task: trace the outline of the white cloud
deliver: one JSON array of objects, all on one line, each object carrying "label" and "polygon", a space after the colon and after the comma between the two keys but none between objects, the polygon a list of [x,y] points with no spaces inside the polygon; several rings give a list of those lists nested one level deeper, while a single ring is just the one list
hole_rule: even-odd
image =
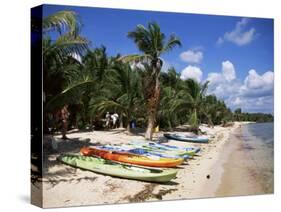
[{"label": "white cloud", "polygon": [[246,97],[253,97],[268,96],[273,95],[274,75],[275,74],[271,71],[268,71],[261,75],[260,75],[253,69],[252,69],[248,72],[248,76],[247,76],[244,81],[244,85],[240,88],[240,94]]},{"label": "white cloud", "polygon": [[163,63],[161,70],[161,72],[167,72],[168,70],[168,69],[172,68],[171,64],[168,62],[162,59]]},{"label": "white cloud", "polygon": [[139,69],[144,70],[145,68],[142,62],[134,62],[136,61],[128,63],[130,64],[131,69],[136,70],[134,69]]},{"label": "white cloud", "polygon": [[188,50],[186,51],[181,53],[180,56],[181,60],[185,62],[191,63],[198,64],[202,61],[203,57],[203,52],[202,52],[198,50]]},{"label": "white cloud", "polygon": [[[236,73],[234,65],[228,60],[222,62],[221,72],[212,72],[208,74],[207,81],[209,81],[209,91],[214,93],[220,97],[223,97],[228,95],[228,91],[231,92],[232,92],[233,86],[239,86],[237,81],[235,81],[236,77]],[[229,87],[230,83],[232,84],[232,87]]]},{"label": "white cloud", "polygon": [[180,78],[183,80],[192,79],[196,80],[197,82],[201,82],[203,74],[200,68],[199,67],[188,65],[190,66],[188,66],[184,69],[182,70]]},{"label": "white cloud", "polygon": [[242,112],[259,112],[272,113],[273,111],[274,100],[273,96],[264,96],[255,98],[251,98],[239,97],[235,96],[237,97],[231,97],[227,99],[226,99],[225,103],[233,109],[240,108],[242,108]]},{"label": "white cloud", "polygon": [[235,70],[234,66],[231,62],[227,60],[227,61],[222,62],[222,73],[225,79],[229,82],[236,78]]},{"label": "white cloud", "polygon": [[215,94],[218,98],[223,99],[228,106],[233,109],[241,107],[243,111],[252,112],[266,112],[270,113],[273,112],[273,97],[274,77],[274,73],[271,71],[264,72],[263,74],[259,74],[253,69],[249,70],[248,74],[244,80],[236,79],[236,71],[234,65],[229,61],[223,61],[222,64],[221,72],[213,72],[208,74],[207,80],[209,81],[208,94]]},{"label": "white cloud", "polygon": [[249,88],[257,89],[268,86],[272,86],[274,78],[274,76],[273,72],[269,71],[263,74],[264,75],[260,75],[253,69],[252,69],[248,72],[248,76],[245,79],[245,85]]},{"label": "white cloud", "polygon": [[71,55],[70,56],[76,60],[80,63],[82,63],[82,59],[80,55],[74,52],[69,54]]},{"label": "white cloud", "polygon": [[224,33],[223,37],[219,37],[217,41],[217,44],[221,44],[227,41],[237,44],[238,46],[242,46],[247,44],[251,42],[254,38],[256,35],[256,31],[253,27],[247,30],[246,29],[250,19],[246,18],[242,18],[241,20],[237,22],[235,27],[232,31]]}]

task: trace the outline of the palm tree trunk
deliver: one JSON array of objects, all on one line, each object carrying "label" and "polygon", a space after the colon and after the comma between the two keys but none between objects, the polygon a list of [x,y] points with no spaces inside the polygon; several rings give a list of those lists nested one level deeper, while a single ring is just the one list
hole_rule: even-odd
[{"label": "palm tree trunk", "polygon": [[173,127],[172,129],[172,125],[170,117],[169,116],[168,122],[168,126],[170,131],[172,131]]},{"label": "palm tree trunk", "polygon": [[129,133],[131,132],[130,122],[131,120],[131,116],[129,112],[127,115],[127,120],[128,118],[127,123],[127,127],[126,128]]},{"label": "palm tree trunk", "polygon": [[161,65],[160,67],[155,64],[154,66],[153,64],[153,70],[152,77],[154,77],[154,78],[151,83],[151,86],[149,86],[150,90],[145,92],[151,92],[150,98],[148,98],[147,104],[148,118],[147,131],[146,129],[145,138],[147,140],[152,140],[153,130],[156,120],[156,116],[159,104],[160,98],[160,81],[159,76],[161,68]]},{"label": "palm tree trunk", "polygon": [[126,129],[128,130],[126,131],[130,133],[131,131],[130,122],[128,122],[127,125]]},{"label": "palm tree trunk", "polygon": [[121,111],[120,116],[120,123],[119,127],[122,128],[124,127],[123,119],[123,115]]},{"label": "palm tree trunk", "polygon": [[198,126],[199,128],[198,123],[197,109],[195,108],[194,108],[190,118],[190,122],[189,120],[191,126],[191,130],[196,134],[198,134]]},{"label": "palm tree trunk", "polygon": [[145,135],[145,139],[148,140],[152,140],[153,129],[155,120],[155,115],[152,113],[151,112],[148,116],[148,123]]}]

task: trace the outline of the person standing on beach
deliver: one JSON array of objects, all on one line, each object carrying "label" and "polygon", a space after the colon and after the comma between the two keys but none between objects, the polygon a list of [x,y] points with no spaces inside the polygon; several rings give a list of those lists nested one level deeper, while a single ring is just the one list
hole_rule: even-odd
[{"label": "person standing on beach", "polygon": [[60,112],[62,124],[62,139],[67,139],[66,134],[68,126],[68,120],[70,113],[69,115],[68,109],[68,105],[65,105],[61,110]]},{"label": "person standing on beach", "polygon": [[106,121],[106,125],[105,125],[108,130],[109,128],[110,120],[110,116],[109,112],[107,112],[105,117]]},{"label": "person standing on beach", "polygon": [[120,116],[116,113],[114,113],[111,117],[113,121],[113,128],[116,128],[117,126],[117,121],[119,117]]}]

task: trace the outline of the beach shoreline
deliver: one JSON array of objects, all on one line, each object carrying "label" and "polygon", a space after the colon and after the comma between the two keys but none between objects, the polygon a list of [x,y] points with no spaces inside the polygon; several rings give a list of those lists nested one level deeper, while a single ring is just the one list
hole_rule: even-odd
[{"label": "beach shoreline", "polygon": [[225,146],[225,150],[220,159],[221,163],[220,165],[223,166],[223,172],[220,183],[216,192],[215,191],[215,196],[219,197],[230,196],[256,195],[267,194],[273,194],[273,181],[267,184],[266,180],[261,177],[263,173],[261,173],[257,166],[257,162],[252,156],[251,151],[255,149],[245,147],[245,143],[243,137],[242,129],[238,127],[230,136],[231,142],[228,142]]},{"label": "beach shoreline", "polygon": [[[231,126],[227,127],[217,126],[211,128],[206,125],[200,126],[201,131],[205,132],[210,138],[209,144],[198,144],[188,143],[170,140],[168,144],[182,146],[201,147],[201,151],[199,155],[193,159],[188,160],[186,164],[179,167],[177,178],[166,184],[159,184],[116,178],[102,175],[91,172],[73,168],[62,164],[55,160],[60,153],[74,153],[78,151],[81,146],[85,146],[101,144],[112,144],[125,143],[134,140],[143,140],[143,133],[129,134],[124,131],[119,129],[107,131],[81,132],[72,132],[68,134],[70,141],[59,140],[59,136],[55,136],[55,141],[52,141],[52,146],[58,149],[57,151],[49,153],[44,162],[43,173],[43,207],[56,207],[85,205],[122,203],[165,200],[185,199],[215,197],[223,195],[222,186],[222,181],[225,181],[224,172],[225,168],[224,163],[227,159],[222,163],[223,152],[228,148],[228,142],[232,134],[243,124],[247,124],[250,122],[236,122]],[[163,132],[160,131],[156,136],[162,136]],[[225,189],[228,186],[224,185]]]}]

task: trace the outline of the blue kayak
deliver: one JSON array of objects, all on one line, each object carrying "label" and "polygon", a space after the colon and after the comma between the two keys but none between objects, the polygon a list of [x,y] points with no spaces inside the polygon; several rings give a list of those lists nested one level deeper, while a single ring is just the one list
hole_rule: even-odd
[{"label": "blue kayak", "polygon": [[166,151],[177,151],[186,152],[188,155],[193,156],[201,150],[201,148],[199,147],[181,147],[170,145],[162,144],[154,142],[135,141],[133,141],[129,143],[136,146],[139,145],[148,146],[152,148],[158,149]]},{"label": "blue kayak", "polygon": [[188,142],[201,143],[208,143],[209,139],[207,137],[199,136],[191,136],[179,134],[173,134],[167,133],[163,135],[166,137],[166,138],[175,140]]},{"label": "blue kayak", "polygon": [[149,157],[153,157],[172,158],[181,158],[185,159],[185,160],[189,158],[189,155],[183,155],[169,154],[169,152],[167,152],[159,150],[151,150],[143,148],[137,148],[127,145],[106,145],[104,146],[97,146],[97,148],[112,151],[121,152],[125,152],[133,154],[146,156]]},{"label": "blue kayak", "polygon": [[181,147],[170,145],[165,144],[161,144],[153,142],[152,142],[147,143],[151,146],[156,146],[154,147],[162,148],[167,150],[170,149],[174,149],[178,150],[187,151],[187,152],[192,151],[196,153],[200,152],[201,148],[199,147]]}]

